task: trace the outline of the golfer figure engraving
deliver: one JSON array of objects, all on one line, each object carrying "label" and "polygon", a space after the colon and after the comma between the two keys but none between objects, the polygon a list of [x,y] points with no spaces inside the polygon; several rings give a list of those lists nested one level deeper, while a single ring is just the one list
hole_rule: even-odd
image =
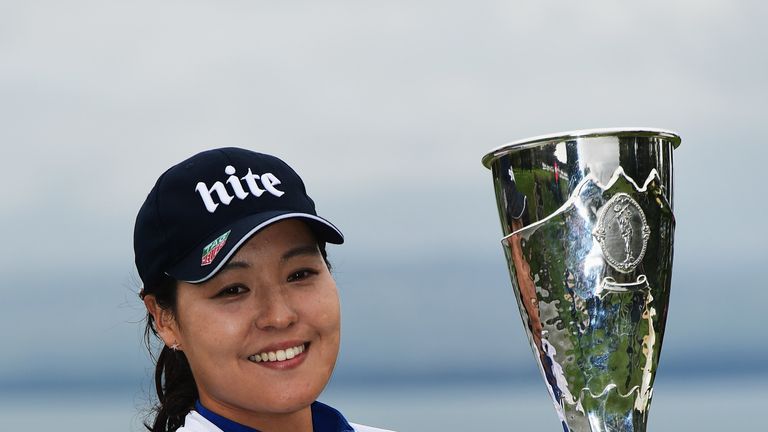
[{"label": "golfer figure engraving", "polygon": [[601,246],[604,255],[608,263],[615,269],[625,273],[633,270],[644,257],[651,231],[640,205],[625,193],[618,193],[600,210],[596,230],[593,234]]},{"label": "golfer figure engraving", "polygon": [[520,314],[535,357],[560,420],[561,430],[584,432],[645,432],[667,315],[672,268],[672,250],[675,221],[672,209],[672,150],[680,144],[679,136],[664,130],[629,128],[570,132],[522,140],[495,149],[483,158],[484,165],[492,171],[503,236],[502,242]]}]

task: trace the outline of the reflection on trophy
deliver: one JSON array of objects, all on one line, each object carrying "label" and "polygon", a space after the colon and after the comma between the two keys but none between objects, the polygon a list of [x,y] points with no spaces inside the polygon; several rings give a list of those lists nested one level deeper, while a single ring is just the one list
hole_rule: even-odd
[{"label": "reflection on trophy", "polygon": [[483,164],[492,170],[497,203],[504,237],[502,242],[522,319],[535,356],[565,431],[636,432],[645,431],[667,314],[672,269],[674,222],[672,207],[672,152],[680,143],[680,138],[669,131],[639,128],[576,131],[533,138],[498,147],[483,158]]}]

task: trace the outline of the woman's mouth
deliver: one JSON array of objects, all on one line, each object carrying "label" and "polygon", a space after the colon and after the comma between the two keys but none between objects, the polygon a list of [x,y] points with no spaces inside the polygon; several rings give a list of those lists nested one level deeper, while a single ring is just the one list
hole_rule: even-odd
[{"label": "woman's mouth", "polygon": [[269,363],[282,362],[293,359],[305,352],[308,347],[309,343],[303,343],[298,345],[284,349],[263,352],[254,354],[248,357],[248,360],[257,363]]}]

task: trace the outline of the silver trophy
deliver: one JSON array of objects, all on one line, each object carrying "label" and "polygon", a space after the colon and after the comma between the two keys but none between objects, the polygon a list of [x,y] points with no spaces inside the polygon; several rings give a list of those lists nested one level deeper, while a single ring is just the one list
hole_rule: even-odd
[{"label": "silver trophy", "polygon": [[634,432],[645,431],[666,320],[672,271],[674,220],[672,208],[672,152],[680,143],[680,137],[668,131],[642,128],[626,128],[577,131],[531,138],[496,148],[483,158],[483,164],[492,170],[498,208],[504,236],[502,242],[522,319],[535,356],[565,431]]}]

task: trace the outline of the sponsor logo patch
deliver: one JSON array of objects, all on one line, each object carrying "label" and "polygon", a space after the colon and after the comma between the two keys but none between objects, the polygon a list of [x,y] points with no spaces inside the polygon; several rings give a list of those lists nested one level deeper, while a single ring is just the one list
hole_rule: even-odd
[{"label": "sponsor logo patch", "polygon": [[203,253],[201,261],[201,266],[206,266],[212,263],[216,256],[219,252],[224,246],[228,237],[232,230],[230,230],[220,236],[207,245],[203,250]]}]

